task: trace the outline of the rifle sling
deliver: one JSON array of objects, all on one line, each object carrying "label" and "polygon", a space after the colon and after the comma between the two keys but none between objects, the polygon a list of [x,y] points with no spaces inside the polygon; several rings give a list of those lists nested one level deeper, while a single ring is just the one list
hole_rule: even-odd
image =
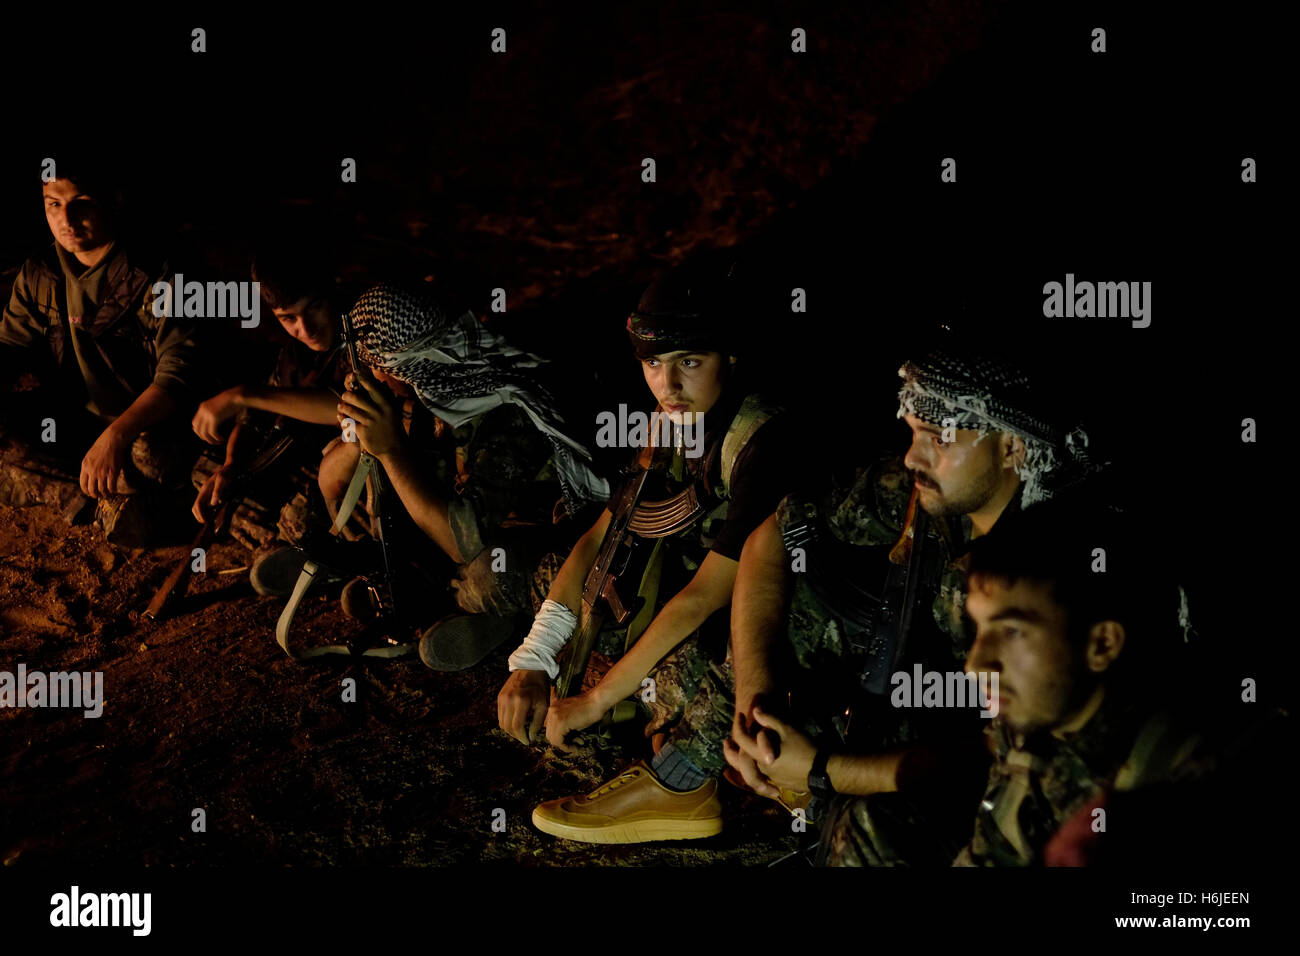
[{"label": "rifle sling", "polygon": [[[310,559],[305,562],[288,602],[282,612],[276,626],[276,640],[289,657],[300,661],[326,655],[351,655],[354,651],[347,645],[328,645],[303,649],[298,651],[291,649],[288,642],[291,624],[301,601],[314,582],[319,565]],[[378,466],[373,456],[363,452],[329,533],[337,535],[349,519],[359,500],[367,479]],[[389,658],[405,656],[413,652],[418,645],[415,641],[392,646],[369,648],[358,656]]]}]

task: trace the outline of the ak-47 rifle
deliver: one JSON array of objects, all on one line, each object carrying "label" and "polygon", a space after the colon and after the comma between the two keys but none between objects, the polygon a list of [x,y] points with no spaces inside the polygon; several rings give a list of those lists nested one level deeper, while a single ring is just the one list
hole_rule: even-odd
[{"label": "ak-47 rifle", "polygon": [[[633,566],[633,556],[648,541],[667,538],[688,527],[704,513],[694,485],[689,483],[678,493],[662,501],[647,502],[640,500],[656,449],[652,434],[651,441],[641,452],[629,478],[623,484],[610,505],[611,519],[596,560],[585,581],[582,602],[582,617],[577,636],[566,648],[568,656],[556,689],[558,696],[565,697],[579,691],[592,650],[609,611],[617,625],[629,625],[628,643],[640,637],[632,633],[645,618],[640,617],[641,612],[652,611],[657,595],[657,576],[648,565],[650,585],[643,579],[646,589],[633,601],[624,601],[618,585]],[[681,454],[680,430],[677,434],[676,456]],[[655,550],[650,551],[650,564],[655,561]]]},{"label": "ak-47 rifle", "polygon": [[[318,656],[335,654],[390,658],[404,656],[415,650],[417,642],[397,640],[396,635],[405,631],[408,622],[399,612],[403,609],[394,598],[393,575],[395,564],[391,551],[390,526],[386,511],[387,483],[381,464],[370,454],[362,449],[358,464],[334,520],[330,534],[338,535],[354,509],[368,481],[374,489],[372,525],[378,538],[383,565],[377,575],[361,575],[378,604],[378,618],[366,629],[365,640],[382,635],[388,635],[389,646],[355,650],[352,644],[319,646],[296,651],[289,646],[290,630],[297,609],[321,565],[309,556],[276,626],[276,639],[283,650],[296,660],[307,660]],[[349,316],[345,313],[342,319],[344,341],[358,387],[364,389],[355,344],[355,331]]]},{"label": "ak-47 rifle", "polygon": [[292,443],[294,437],[283,428],[281,419],[277,419],[255,456],[232,483],[224,502],[210,518],[203,523],[191,544],[190,549],[181,559],[160,587],[144,612],[144,618],[156,622],[164,620],[174,609],[186,593],[193,571],[192,555],[194,549],[205,549],[215,540],[225,533],[236,510],[242,501],[250,480],[282,456]]},{"label": "ak-47 rifle", "polygon": [[[367,585],[378,603],[380,619],[385,625],[395,625],[398,618],[398,610],[392,585],[394,565],[391,549],[391,526],[386,507],[388,493],[386,476],[382,466],[375,457],[362,450],[357,472],[353,479],[353,485],[360,480],[357,475],[368,475],[373,487],[372,510],[372,522],[379,544],[382,557],[382,575],[378,584],[366,577]],[[356,335],[350,316],[345,312],[342,318],[344,340],[357,385],[364,391],[361,369],[356,350]],[[345,502],[352,496],[350,487]]]},{"label": "ak-47 rifle", "polygon": [[611,519],[596,559],[584,583],[581,622],[577,633],[567,649],[567,658],[556,687],[557,697],[567,697],[578,691],[600,631],[606,620],[606,607],[618,625],[628,624],[637,608],[626,604],[617,590],[617,581],[628,569],[636,536],[631,532],[630,528],[648,473],[654,446],[647,446],[638,459],[635,473],[623,482],[610,507]]},{"label": "ak-47 rifle", "polygon": [[867,664],[861,675],[862,686],[871,694],[885,695],[894,668],[903,655],[910,630],[917,590],[922,571],[922,560],[928,526],[928,515],[919,505],[919,490],[914,486],[908,503],[903,532],[889,554],[890,563],[878,629],[869,649]]}]

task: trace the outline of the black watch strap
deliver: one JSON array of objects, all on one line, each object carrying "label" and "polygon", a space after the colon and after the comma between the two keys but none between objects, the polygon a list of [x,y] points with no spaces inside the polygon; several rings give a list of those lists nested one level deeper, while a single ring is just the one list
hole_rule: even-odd
[{"label": "black watch strap", "polygon": [[815,757],[808,776],[808,783],[809,791],[818,798],[829,799],[835,796],[836,792],[831,783],[827,769],[828,762],[832,754],[829,749],[825,748],[819,750]]}]

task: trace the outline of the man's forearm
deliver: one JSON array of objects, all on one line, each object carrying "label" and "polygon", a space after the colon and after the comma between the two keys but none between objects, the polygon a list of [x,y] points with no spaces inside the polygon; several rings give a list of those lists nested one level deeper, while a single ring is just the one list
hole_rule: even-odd
[{"label": "man's forearm", "polygon": [[633,646],[609,671],[595,689],[598,699],[608,707],[632,694],[641,686],[641,682],[654,666],[700,626],[709,616],[721,606],[704,594],[693,593],[687,588],[674,597],[660,612]]},{"label": "man's forearm", "polygon": [[108,428],[113,431],[125,440],[132,441],[142,432],[169,417],[177,408],[175,400],[164,390],[156,384],[151,384],[135,400]]},{"label": "man's forearm", "polygon": [[904,760],[905,752],[862,755],[847,755],[839,754],[831,756],[827,762],[827,771],[833,789],[839,793],[864,796],[879,793],[898,791],[899,769]]},{"label": "man's forearm", "polygon": [[241,406],[276,414],[313,424],[338,425],[338,396],[324,388],[257,386],[248,386],[241,389],[238,401]]},{"label": "man's forearm", "polygon": [[736,577],[732,601],[731,634],[737,710],[746,712],[751,708],[754,698],[775,689],[776,679],[773,663],[776,649],[784,635],[788,580],[784,547],[773,515],[751,534],[744,547]]},{"label": "man's forearm", "polygon": [[405,448],[399,448],[381,457],[380,462],[383,466],[394,489],[408,513],[418,527],[458,564],[476,556],[462,556],[450,525],[447,502],[425,482]]},{"label": "man's forearm", "polygon": [[247,460],[255,444],[256,434],[255,430],[247,427],[242,422],[236,422],[227,441],[225,465],[232,467],[237,466]]},{"label": "man's forearm", "polygon": [[610,512],[605,510],[597,523],[580,538],[562,565],[548,592],[547,598],[563,605],[580,618],[583,591],[587,577],[596,561],[611,518]]}]

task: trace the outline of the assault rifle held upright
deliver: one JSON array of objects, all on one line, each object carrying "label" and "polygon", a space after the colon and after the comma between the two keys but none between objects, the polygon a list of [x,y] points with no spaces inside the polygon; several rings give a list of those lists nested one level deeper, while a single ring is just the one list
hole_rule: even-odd
[{"label": "assault rifle held upright", "polygon": [[638,538],[629,530],[647,477],[654,448],[651,444],[639,455],[635,473],[623,482],[610,506],[611,519],[596,559],[585,581],[582,599],[582,615],[578,631],[567,649],[567,658],[556,687],[557,697],[568,697],[579,690],[599,633],[606,620],[606,607],[618,625],[627,624],[639,608],[625,604],[617,588],[618,581],[627,571]]},{"label": "assault rifle held upright", "polygon": [[[369,647],[359,652],[361,656],[393,658],[411,653],[417,646],[416,641],[399,641],[396,635],[407,631],[406,621],[394,596],[393,577],[396,564],[391,548],[391,524],[387,515],[388,484],[382,466],[372,455],[361,449],[359,461],[329,532],[337,537],[354,510],[369,479],[374,490],[372,518],[382,560],[378,574],[362,575],[378,606],[378,618],[367,631],[367,638],[388,635],[389,646]],[[301,661],[322,655],[359,653],[349,645],[329,645],[296,651],[289,648],[289,631],[297,608],[319,569],[317,562],[309,558],[277,623],[276,640],[289,656]],[[364,374],[357,355],[355,330],[346,312],[342,318],[344,342],[358,387],[366,391],[369,376]]]}]

